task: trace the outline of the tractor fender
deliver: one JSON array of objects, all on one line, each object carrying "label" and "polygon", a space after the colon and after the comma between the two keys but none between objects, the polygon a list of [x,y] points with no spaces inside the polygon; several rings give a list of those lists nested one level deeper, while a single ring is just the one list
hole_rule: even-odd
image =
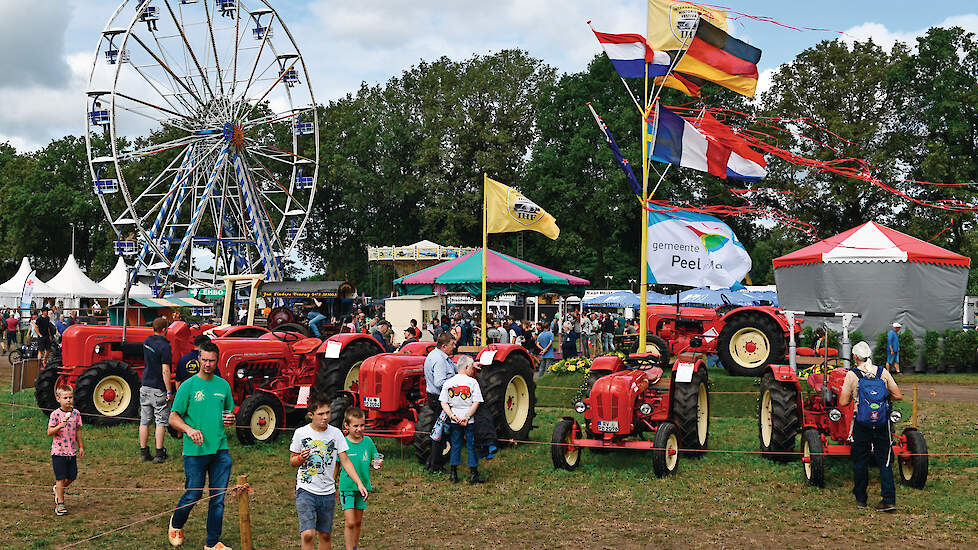
[{"label": "tractor fender", "polygon": [[[278,404],[278,413],[281,414],[284,420],[286,417],[286,410],[285,405],[280,395],[274,391],[266,387],[259,387],[254,389],[254,392],[244,398],[246,399],[260,393],[264,393],[273,396]],[[236,409],[240,408],[240,403],[236,405]]]},{"label": "tractor fender", "polygon": [[435,349],[437,343],[433,342],[413,342],[402,347],[398,352],[403,354],[412,355],[425,356]]},{"label": "tractor fender", "polygon": [[[745,306],[734,309],[721,318],[723,322],[727,323],[735,318],[740,316],[747,312],[753,311],[764,315],[775,321],[786,335],[789,330],[787,319],[784,315],[777,314],[777,309],[770,306]],[[801,332],[801,327],[800,320],[796,319],[796,323],[795,332]]]},{"label": "tractor fender", "polygon": [[775,380],[781,382],[787,382],[797,384],[799,383],[796,373],[791,369],[790,365],[768,365],[765,370],[765,372],[771,372]]},{"label": "tractor fender", "polygon": [[623,370],[624,366],[622,358],[617,355],[610,355],[608,356],[601,356],[594,359],[591,364],[590,371],[596,374],[600,373],[601,376],[622,370]]},{"label": "tractor fender", "polygon": [[[698,355],[691,357],[684,354],[677,359],[673,365],[672,370],[672,375],[669,380],[670,395],[674,393],[677,373],[680,368],[688,368],[686,365],[693,364],[692,374],[699,374],[708,380],[708,371],[705,363]],[[672,405],[670,399],[670,413]]]},{"label": "tractor fender", "polygon": [[[323,354],[328,358],[333,359],[337,358],[344,348],[354,341],[367,340],[380,349],[380,345],[371,335],[360,333],[341,333],[332,336],[325,340],[316,351],[316,355]],[[340,347],[336,347],[336,344],[331,342],[338,342]]]},{"label": "tractor fender", "polygon": [[475,358],[477,362],[481,362],[484,355],[493,352],[492,360],[488,362],[496,361],[503,362],[512,354],[521,354],[526,357],[531,366],[535,363],[524,347],[516,344],[490,344],[482,349]]}]

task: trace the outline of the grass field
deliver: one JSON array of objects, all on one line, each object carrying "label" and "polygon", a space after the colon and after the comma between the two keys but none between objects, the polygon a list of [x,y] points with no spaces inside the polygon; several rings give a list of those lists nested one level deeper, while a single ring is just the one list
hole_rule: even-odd
[{"label": "grass field", "polygon": [[[869,545],[920,548],[978,547],[977,456],[932,456],[927,487],[921,491],[898,487],[898,511],[890,516],[856,508],[851,495],[851,471],[848,460],[829,460],[825,490],[803,486],[800,463],[773,464],[755,454],[711,453],[700,459],[683,459],[675,477],[655,479],[648,453],[583,454],[583,464],[575,472],[553,471],[548,444],[523,444],[506,450],[480,467],[490,480],[483,486],[454,485],[422,473],[410,451],[389,440],[376,441],[388,460],[376,475],[360,548],[632,548],[673,546],[687,548],[855,548]],[[37,411],[0,406],[0,471],[7,473],[0,482],[0,548],[57,548],[174,508],[183,480],[178,441],[168,439],[169,455],[177,457],[160,466],[138,462],[135,425],[85,429],[87,457],[80,462],[80,477],[67,496],[68,516],[54,517],[50,487],[52,479],[44,418]],[[242,448],[232,437],[233,475],[248,473],[252,484],[251,515],[256,548],[294,548],[298,537],[293,498],[295,470],[288,466],[288,431],[272,444]],[[713,391],[750,393],[713,395],[710,448],[720,450],[757,450],[755,381],[711,372]],[[921,401],[920,426],[932,453],[978,453],[978,402]],[[572,413],[568,407],[575,391],[548,388],[578,385],[570,376],[546,376],[540,381],[539,410],[531,440],[548,443],[557,418]],[[77,546],[81,548],[165,548],[166,515]],[[200,503],[186,527],[188,549],[203,546],[205,503]],[[237,505],[227,502],[224,542],[239,549]],[[342,548],[342,515],[337,515],[336,548]],[[20,403],[33,404],[31,392],[13,396]],[[0,401],[10,402],[12,395],[5,392]],[[871,481],[870,492],[878,491],[878,483]]]}]

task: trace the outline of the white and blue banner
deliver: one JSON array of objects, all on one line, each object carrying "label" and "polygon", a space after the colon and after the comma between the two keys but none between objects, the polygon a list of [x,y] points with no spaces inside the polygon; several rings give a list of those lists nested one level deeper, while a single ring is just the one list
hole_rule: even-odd
[{"label": "white and blue banner", "polygon": [[745,248],[730,228],[716,217],[687,211],[649,212],[648,221],[647,258],[648,284],[677,284],[694,287],[709,286],[729,287],[743,279],[752,266],[751,259]]}]

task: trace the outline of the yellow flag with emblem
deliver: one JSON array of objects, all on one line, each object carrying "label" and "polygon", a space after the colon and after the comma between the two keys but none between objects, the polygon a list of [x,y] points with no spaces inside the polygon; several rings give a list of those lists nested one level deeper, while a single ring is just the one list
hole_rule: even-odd
[{"label": "yellow flag with emblem", "polygon": [[485,186],[486,233],[501,233],[528,230],[536,231],[545,235],[554,240],[559,237],[559,230],[554,217],[516,190],[484,175]]},{"label": "yellow flag with emblem", "polygon": [[728,32],[727,11],[720,9],[714,9],[693,3],[680,0],[649,0],[648,15],[648,43],[655,50],[670,51],[684,49],[688,46],[694,35],[701,16],[723,31]]}]

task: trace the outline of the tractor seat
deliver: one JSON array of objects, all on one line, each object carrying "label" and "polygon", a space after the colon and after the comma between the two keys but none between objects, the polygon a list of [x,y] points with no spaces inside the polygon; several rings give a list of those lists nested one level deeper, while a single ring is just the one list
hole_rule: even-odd
[{"label": "tractor seat", "polygon": [[304,338],[291,344],[292,352],[298,355],[304,355],[316,350],[317,348],[321,346],[322,342],[319,338]]},{"label": "tractor seat", "polygon": [[821,373],[813,373],[808,376],[807,380],[812,389],[820,393],[822,389],[824,382],[824,375]]},{"label": "tractor seat", "polygon": [[[646,373],[650,388],[651,387],[659,389],[663,389],[660,385],[662,381],[663,370],[659,367],[652,367],[643,371]],[[669,381],[665,380],[664,389],[668,389]]]}]

